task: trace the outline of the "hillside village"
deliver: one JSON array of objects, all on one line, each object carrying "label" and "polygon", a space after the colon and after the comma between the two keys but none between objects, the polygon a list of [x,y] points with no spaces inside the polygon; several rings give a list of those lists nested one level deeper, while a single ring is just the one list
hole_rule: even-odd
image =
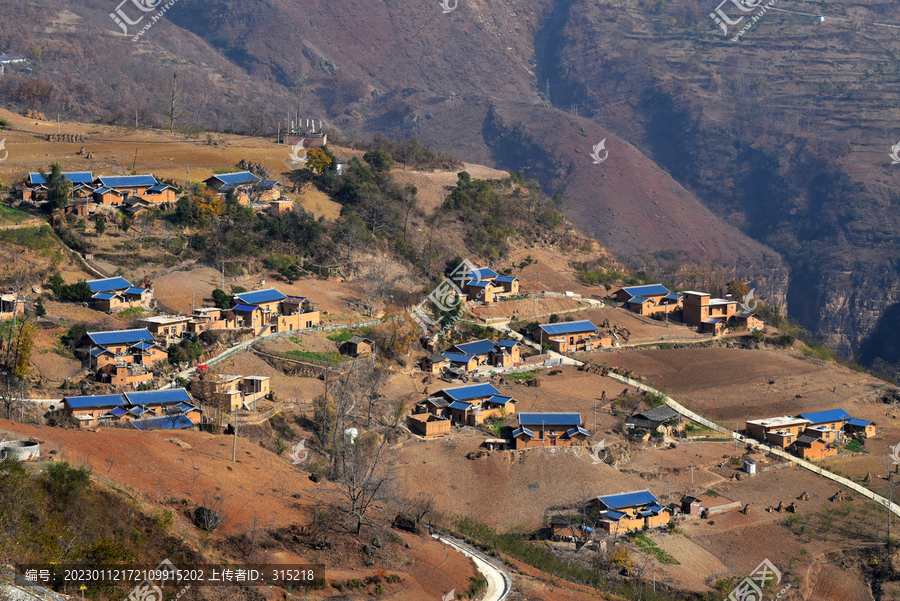
[{"label": "hillside village", "polygon": [[[434,289],[396,290],[379,309],[350,280],[325,274],[268,275],[281,281],[226,288],[224,275],[185,305],[173,301],[171,273],[134,278],[99,272],[88,253],[78,258],[82,272],[7,285],[0,297],[0,316],[9,332],[24,322],[55,330],[55,349],[70,353],[70,376],[52,385],[44,375],[5,389],[3,431],[18,440],[38,441],[52,453],[28,461],[60,462],[65,445],[75,448],[106,436],[141,446],[169,440],[162,457],[211,444],[270,453],[286,468],[299,466],[318,485],[335,448],[356,449],[374,458],[392,444],[411,498],[425,499],[435,514],[462,515],[485,494],[508,495],[509,522],[490,512],[478,518],[493,527],[525,525],[550,552],[578,564],[586,552],[617,582],[642,582],[650,569],[671,591],[708,592],[728,565],[736,575],[751,572],[753,560],[734,560],[702,550],[710,536],[726,542],[746,528],[770,527],[779,515],[819,503],[806,492],[843,487],[810,470],[829,461],[860,461],[886,440],[882,406],[863,400],[883,389],[844,370],[816,364],[820,377],[844,383],[810,406],[785,393],[777,404],[745,406],[725,383],[742,368],[736,352],[761,356],[766,368],[745,377],[747,389],[769,380],[763,399],[779,377],[763,372],[785,370],[783,378],[799,378],[813,369],[791,348],[796,339],[765,323],[750,294],[672,289],[654,281],[587,287],[572,279],[547,282],[530,262],[456,263],[464,268],[458,287],[447,277]],[[8,200],[18,211],[49,212],[48,219],[136,218],[155,207],[173,212],[186,188],[150,174],[111,176],[55,169],[53,173],[29,172]],[[277,216],[299,210],[277,181],[247,171],[221,172],[204,180],[198,195]],[[438,527],[406,506],[397,511],[379,496],[379,511],[404,535]],[[716,351],[730,357],[716,380],[702,385],[732,399],[721,403],[694,384],[717,375],[717,368],[684,374],[699,354]],[[439,290],[452,290],[454,322],[436,310],[425,328],[412,302],[448,302]],[[388,564],[373,546],[351,552],[354,571]],[[545,468],[544,481],[516,481],[506,494],[500,472]],[[868,481],[847,494],[889,505],[867,471]],[[223,510],[223,501],[184,498],[200,512]],[[298,556],[334,560],[321,540]],[[460,478],[480,482],[485,489],[468,496],[455,487]],[[233,469],[224,454],[210,470]],[[712,557],[710,568],[697,568],[700,555]],[[554,471],[567,474],[554,492]],[[290,520],[276,511],[271,526]],[[500,596],[486,585],[474,593]],[[67,198],[52,200],[61,183]],[[380,542],[385,532],[366,525]],[[825,387],[803,381],[823,395]],[[790,470],[791,487],[781,478]]]}]

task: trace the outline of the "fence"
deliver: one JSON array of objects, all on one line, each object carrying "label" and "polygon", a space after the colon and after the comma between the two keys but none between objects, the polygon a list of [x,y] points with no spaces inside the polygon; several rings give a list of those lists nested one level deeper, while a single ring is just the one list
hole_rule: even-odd
[{"label": "fence", "polygon": [[[882,496],[855,483],[846,478],[837,475],[811,463],[790,454],[779,448],[765,444],[719,425],[689,410],[666,395],[665,404],[686,417],[711,429],[727,434],[739,441],[785,459],[793,464],[823,476],[852,490],[888,509],[896,515],[900,516],[900,505],[892,502]],[[659,391],[654,388],[610,372],[609,377],[626,384],[648,392],[658,393]]]}]

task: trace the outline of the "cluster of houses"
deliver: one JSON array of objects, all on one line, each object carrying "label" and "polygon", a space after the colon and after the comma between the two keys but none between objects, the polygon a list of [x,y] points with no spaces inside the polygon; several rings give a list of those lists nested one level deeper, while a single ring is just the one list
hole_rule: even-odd
[{"label": "cluster of houses", "polygon": [[762,328],[764,323],[753,311],[741,310],[738,302],[729,295],[725,298],[714,298],[708,293],[689,291],[679,293],[671,292],[661,284],[624,287],[614,293],[615,300],[631,311],[640,315],[649,316],[672,313],[680,312],[682,322],[696,328],[701,332],[720,334],[730,328],[739,331],[747,331]]},{"label": "cluster of houses", "polygon": [[[108,211],[114,208],[135,216],[155,205],[174,202],[179,191],[174,186],[161,182],[152,174],[114,176],[94,176],[92,172],[63,172],[63,176],[71,183],[70,200],[66,208],[67,212],[83,216],[99,211]],[[267,206],[276,213],[292,208],[292,201],[282,199],[280,182],[270,180],[264,180],[248,170],[214,175],[204,180],[204,184],[218,195],[223,196],[231,191],[240,205]],[[37,204],[45,200],[48,192],[46,174],[29,173],[28,178],[16,188],[21,199]]]},{"label": "cluster of houses", "polygon": [[829,410],[802,414],[795,416],[786,416],[746,421],[745,429],[747,436],[784,449],[804,459],[821,459],[838,453],[838,445],[844,444],[854,437],[866,439],[875,435],[875,426],[872,422],[854,418],[842,409]]},{"label": "cluster of houses", "polygon": [[440,390],[417,404],[409,421],[411,429],[424,436],[435,436],[449,434],[452,425],[478,426],[490,418],[516,415],[518,426],[511,432],[512,439],[502,441],[507,444],[511,443],[514,448],[568,446],[585,443],[590,434],[584,427],[580,413],[552,412],[517,412],[516,407],[518,401],[514,398],[502,395],[492,384],[483,383]]},{"label": "cluster of houses", "polygon": [[184,388],[175,389],[92,396],[76,396],[62,398],[62,414],[76,420],[81,427],[108,426],[127,423],[130,427],[147,430],[156,429],[189,428],[201,421],[202,412]]},{"label": "cluster of houses", "polygon": [[462,291],[465,297],[461,300],[492,304],[504,298],[519,295],[519,279],[512,276],[502,276],[489,268],[478,268],[469,273]]},{"label": "cluster of houses", "polygon": [[[95,370],[99,380],[117,387],[136,387],[153,379],[153,375],[149,369],[153,364],[168,361],[168,346],[188,336],[196,335],[209,330],[249,330],[255,336],[264,334],[306,329],[320,325],[320,313],[312,302],[304,297],[289,296],[272,288],[235,294],[233,307],[229,309],[211,308],[197,308],[190,316],[160,315],[141,318],[135,321],[140,328],[99,332],[89,332],[87,336],[90,367]],[[92,290],[98,290],[91,299],[96,308],[119,309],[129,306],[145,306],[152,294],[149,289],[135,288],[123,278],[87,281]]]}]

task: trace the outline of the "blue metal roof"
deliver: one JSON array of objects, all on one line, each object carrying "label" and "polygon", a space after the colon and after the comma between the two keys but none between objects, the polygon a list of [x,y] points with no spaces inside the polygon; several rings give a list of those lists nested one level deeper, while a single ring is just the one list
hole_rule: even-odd
[{"label": "blue metal roof", "polygon": [[493,351],[496,346],[492,341],[486,340],[479,340],[477,341],[455,345],[453,348],[467,355],[476,355],[487,354]]},{"label": "blue metal roof", "polygon": [[172,429],[189,428],[194,425],[189,418],[183,415],[178,415],[136,420],[130,422],[135,429],[142,430]]},{"label": "blue metal roof", "polygon": [[216,174],[204,181],[207,181],[215,179],[220,181],[224,184],[233,185],[254,184],[262,179],[247,171],[243,171],[241,172],[235,172],[224,174]]},{"label": "blue metal roof", "polygon": [[588,431],[584,428],[580,426],[567,430],[566,435],[570,438],[575,435],[579,433],[586,436],[590,435]]},{"label": "blue metal roof", "polygon": [[486,398],[491,396],[500,394],[499,390],[489,384],[478,384],[449,389],[445,389],[440,391],[450,398],[455,401],[462,401],[480,398]]},{"label": "blue metal roof", "polygon": [[458,353],[443,353],[442,355],[444,358],[456,363],[467,363],[472,360],[472,356]]},{"label": "blue metal roof", "polygon": [[110,300],[118,295],[111,293],[106,293],[102,292],[94,294],[91,298],[101,300]]},{"label": "blue metal roof", "polygon": [[613,495],[599,496],[598,499],[603,505],[609,509],[616,509],[632,507],[644,505],[658,505],[659,501],[648,489],[643,491],[638,491]]},{"label": "blue metal roof", "polygon": [[869,425],[873,422],[857,419],[853,419],[848,422],[850,426],[851,425],[855,426],[864,427]]},{"label": "blue metal roof", "polygon": [[610,510],[606,512],[607,519],[608,518],[614,520],[618,520],[628,514],[612,510]]},{"label": "blue metal roof", "polygon": [[494,279],[495,282],[507,283],[511,283],[517,280],[519,278],[507,276],[499,276]]},{"label": "blue metal roof", "polygon": [[231,310],[241,312],[251,312],[259,309],[258,307],[253,305],[238,304]]},{"label": "blue metal roof", "polygon": [[471,403],[459,401],[454,401],[448,405],[448,409],[454,409],[464,411],[470,410],[473,406]]},{"label": "blue metal roof", "polygon": [[94,190],[94,194],[102,195],[111,193],[113,194],[122,195],[122,193],[118,191],[108,187],[103,186]]},{"label": "blue metal roof", "polygon": [[186,413],[191,411],[198,410],[198,407],[190,403],[182,402],[175,406],[173,409],[176,409]]},{"label": "blue metal roof", "polygon": [[539,327],[549,335],[561,335],[586,332],[598,330],[592,322],[586,320],[584,321],[568,322],[552,324],[544,324]]},{"label": "blue metal roof", "polygon": [[135,187],[154,186],[159,183],[153,175],[145,174],[147,175],[111,176],[99,176],[96,181],[104,186],[112,188],[122,188]]},{"label": "blue metal roof", "polygon": [[149,349],[153,347],[155,343],[143,341],[134,345],[132,348],[136,348],[139,350],[144,351]]},{"label": "blue metal roof", "polygon": [[623,290],[632,296],[652,296],[669,294],[670,291],[664,286],[660,284],[652,284],[650,285],[624,287]]},{"label": "blue metal roof", "polygon": [[[91,172],[61,172],[65,179],[66,179],[74,184],[88,184],[93,182],[93,176]],[[38,173],[29,173],[29,183],[41,185],[46,184],[45,177]]]},{"label": "blue metal roof", "polygon": [[485,288],[490,285],[491,285],[491,281],[473,281],[468,283],[469,288],[470,287],[477,288]]},{"label": "blue metal roof", "polygon": [[257,185],[262,188],[273,188],[278,182],[274,180],[262,180],[264,181],[260,181]]},{"label": "blue metal roof", "polygon": [[107,292],[111,291],[124,290],[132,287],[131,283],[121,277],[112,277],[114,278],[109,278],[85,281],[88,285],[93,293],[100,292]]},{"label": "blue metal roof", "polygon": [[676,300],[676,301],[682,298],[684,296],[680,293],[669,293],[663,298],[665,299]]},{"label": "blue metal roof", "polygon": [[545,426],[568,426],[575,427],[580,426],[582,422],[580,413],[569,413],[553,412],[533,413],[526,412],[518,414],[519,425],[523,425],[539,427],[543,424]]},{"label": "blue metal roof", "polygon": [[140,406],[131,407],[127,412],[136,416],[140,416],[147,413],[154,412],[147,407]]},{"label": "blue metal roof", "polygon": [[481,279],[492,278],[498,276],[498,273],[489,268],[479,268],[474,270],[469,273],[469,277],[473,279]]},{"label": "blue metal roof", "polygon": [[105,353],[110,353],[111,355],[111,352],[106,349],[102,348],[95,348],[90,351],[90,354],[95,357],[101,355]]},{"label": "blue metal roof", "polygon": [[191,398],[183,387],[176,389],[172,389],[152,391],[134,392],[127,392],[123,394],[131,404],[163,404],[185,402],[191,402]]},{"label": "blue metal roof", "polygon": [[518,402],[514,398],[497,395],[493,395],[484,402],[488,403],[500,405],[506,405],[509,401]]},{"label": "blue metal roof", "polygon": [[127,294],[133,294],[140,295],[144,293],[147,289],[146,288],[130,287],[132,288],[128,288],[125,292]]},{"label": "blue metal roof", "polygon": [[525,434],[534,439],[534,432],[529,429],[524,427],[521,427],[516,429],[512,432],[512,436],[515,438],[523,434]]},{"label": "blue metal roof", "polygon": [[812,424],[816,424],[849,420],[854,419],[842,409],[831,410],[802,414],[799,415],[800,418],[809,420]]},{"label": "blue metal roof", "polygon": [[79,409],[95,407],[101,408],[108,407],[127,406],[127,402],[123,395],[99,395],[97,396],[85,396],[65,397],[63,401],[65,405],[71,408]]},{"label": "blue metal roof", "polygon": [[633,297],[626,302],[629,304],[643,304],[648,302],[652,302],[651,299],[643,297]]},{"label": "blue metal roof", "polygon": [[161,192],[167,189],[174,189],[173,187],[166,184],[158,184],[148,188],[148,191],[155,192]]},{"label": "blue metal roof", "polygon": [[510,348],[520,344],[518,341],[508,340],[501,340],[498,345],[501,347],[505,347]]},{"label": "blue metal roof", "polygon": [[247,292],[234,295],[242,303],[252,305],[269,302],[279,301],[288,297],[273,288],[259,291]]},{"label": "blue metal roof", "polygon": [[104,332],[98,332],[88,333],[88,336],[92,343],[101,346],[105,346],[115,344],[135,344],[141,341],[153,341],[155,337],[145,328],[141,329],[123,330]]},{"label": "blue metal roof", "polygon": [[108,414],[113,416],[116,417],[121,417],[121,416],[126,414],[127,412],[126,410],[121,407],[117,407],[107,412],[109,413]]}]

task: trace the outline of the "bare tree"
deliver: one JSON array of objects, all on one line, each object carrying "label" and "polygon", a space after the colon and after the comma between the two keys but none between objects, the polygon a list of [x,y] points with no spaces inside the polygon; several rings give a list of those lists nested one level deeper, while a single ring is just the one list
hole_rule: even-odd
[{"label": "bare tree", "polygon": [[201,505],[194,511],[194,524],[206,532],[211,534],[226,522],[226,518],[224,511],[224,498],[208,490],[204,492]]},{"label": "bare tree", "polygon": [[379,308],[383,305],[391,290],[395,288],[397,279],[396,266],[385,256],[380,256],[357,281],[356,289],[363,304],[367,309],[369,316],[373,316]]},{"label": "bare tree", "polygon": [[170,98],[167,117],[169,122],[170,129],[170,133],[174,133],[176,121],[180,118],[181,114],[180,110],[181,100],[181,92],[177,77],[177,70],[173,75]]},{"label": "bare tree", "polygon": [[561,526],[564,531],[572,538],[576,552],[582,548],[593,537],[599,517],[599,508],[592,503],[594,497],[587,492],[586,488],[582,486],[569,511],[553,515],[553,522]]},{"label": "bare tree", "polygon": [[253,519],[248,523],[242,526],[241,532],[238,537],[238,543],[242,551],[247,558],[252,558],[264,533],[264,530],[261,528],[258,516],[254,515]]},{"label": "bare tree", "polygon": [[344,440],[340,450],[339,471],[337,475],[338,491],[341,506],[347,517],[355,522],[355,533],[359,536],[366,519],[366,514],[376,502],[388,500],[391,496],[396,474],[395,458],[387,445],[388,437],[374,433],[351,442]]}]

